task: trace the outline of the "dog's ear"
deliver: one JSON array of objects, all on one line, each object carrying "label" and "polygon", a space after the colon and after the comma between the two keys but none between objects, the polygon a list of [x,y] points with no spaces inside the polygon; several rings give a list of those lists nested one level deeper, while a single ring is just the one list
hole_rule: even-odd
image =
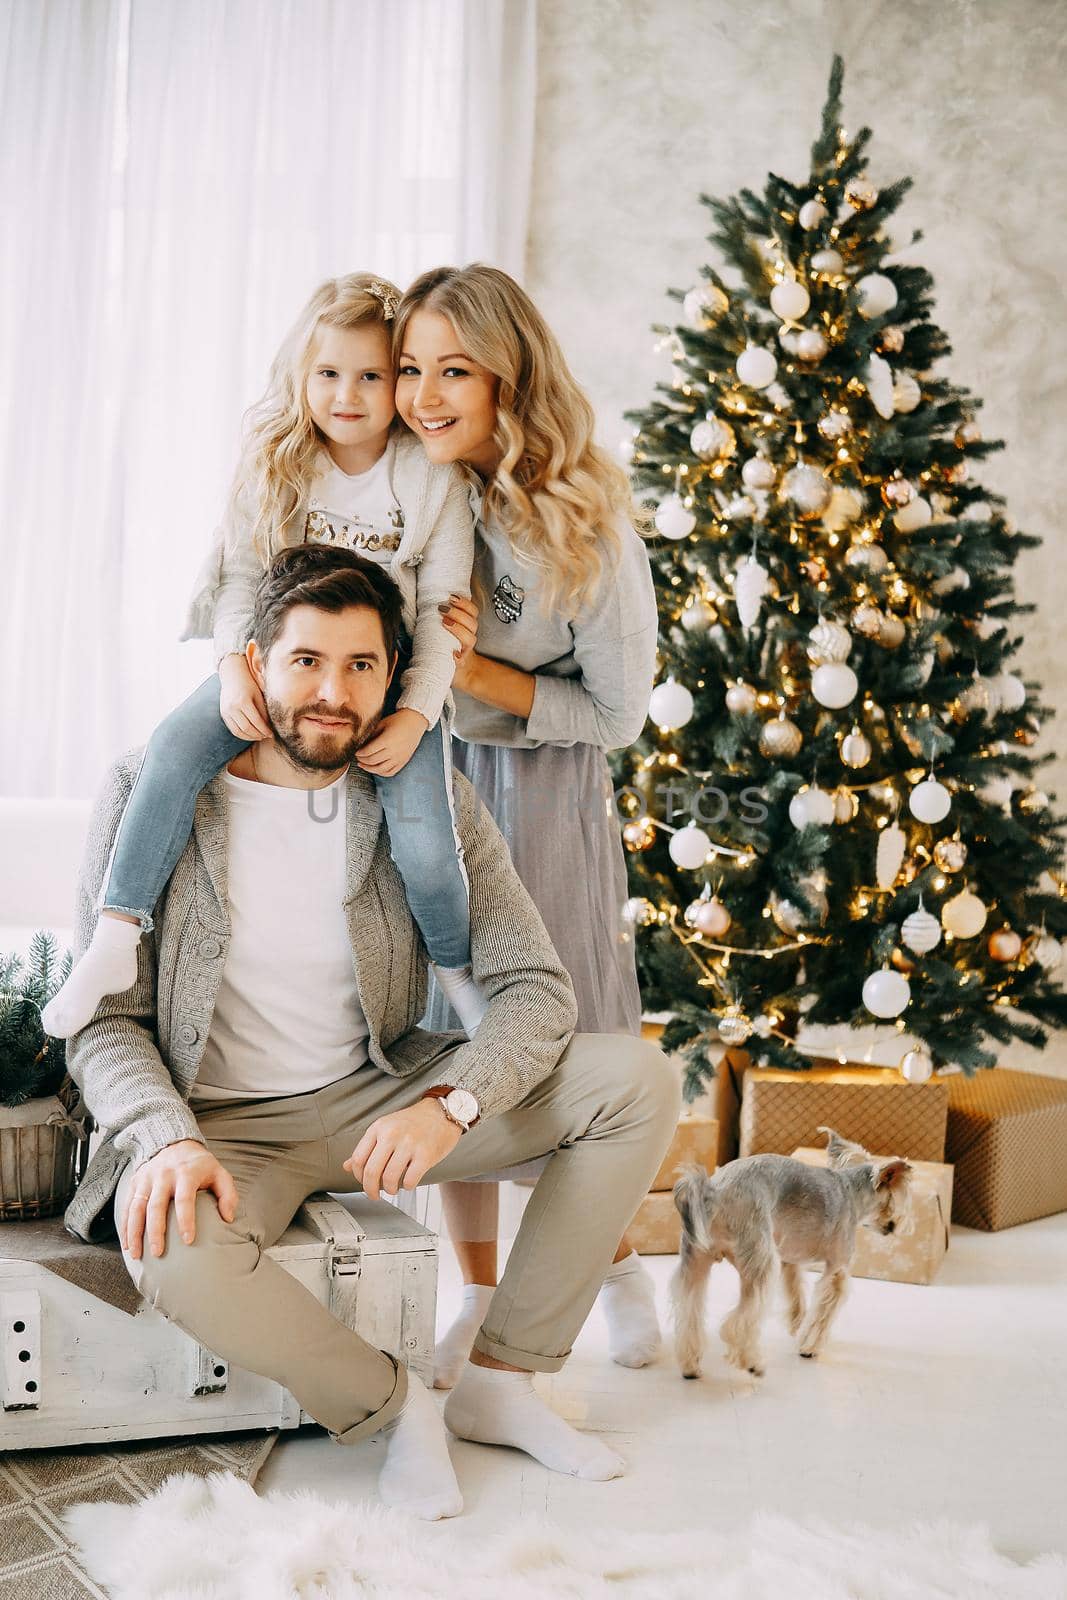
[{"label": "dog's ear", "polygon": [[903,1158],[890,1158],[877,1167],[874,1174],[874,1186],[876,1190],[899,1190],[906,1184],[913,1170],[910,1164]]},{"label": "dog's ear", "polygon": [[831,1167],[838,1170],[863,1164],[870,1159],[867,1151],[859,1144],[845,1139],[830,1127],[820,1126],[817,1131],[826,1133],[828,1137],[827,1148],[828,1161]]}]

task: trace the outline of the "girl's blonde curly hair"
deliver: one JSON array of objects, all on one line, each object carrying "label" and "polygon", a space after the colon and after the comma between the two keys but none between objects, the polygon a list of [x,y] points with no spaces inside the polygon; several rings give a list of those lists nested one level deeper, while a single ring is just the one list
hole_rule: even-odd
[{"label": "girl's blonde curly hair", "polygon": [[290,525],[305,500],[324,441],[307,407],[306,388],[318,329],[323,326],[347,329],[378,324],[388,332],[400,302],[399,289],[370,273],[353,273],[324,281],[310,297],[284,339],[272,363],[265,392],[245,413],[242,447],[231,490],[225,523],[230,551],[245,542],[251,524],[253,547],[266,568],[277,551],[292,541]]},{"label": "girl's blonde curly hair", "polygon": [[399,354],[410,317],[422,308],[449,318],[466,353],[498,379],[495,440],[500,452],[499,464],[485,491],[484,512],[497,518],[520,554],[544,575],[546,602],[577,614],[601,578],[605,555],[619,551],[619,514],[634,521],[629,483],[624,472],[593,440],[595,417],[590,403],[569,370],[558,342],[528,295],[507,273],[479,262],[463,268],[443,267],[421,274],[403,295],[396,319],[394,347]]}]

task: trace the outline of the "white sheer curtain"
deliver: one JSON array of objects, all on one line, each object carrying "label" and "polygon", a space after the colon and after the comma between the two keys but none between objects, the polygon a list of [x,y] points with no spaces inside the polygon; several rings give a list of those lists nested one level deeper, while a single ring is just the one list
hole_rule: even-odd
[{"label": "white sheer curtain", "polygon": [[211,669],[207,646],[177,643],[186,593],[222,504],[233,466],[242,411],[260,392],[274,347],[313,286],[328,274],[369,268],[403,284],[435,263],[487,258],[521,277],[531,161],[535,58],[535,0],[0,0],[2,194],[0,253],[0,452],[3,763],[0,791],[26,795],[88,794],[116,752],[145,738],[159,717]]}]

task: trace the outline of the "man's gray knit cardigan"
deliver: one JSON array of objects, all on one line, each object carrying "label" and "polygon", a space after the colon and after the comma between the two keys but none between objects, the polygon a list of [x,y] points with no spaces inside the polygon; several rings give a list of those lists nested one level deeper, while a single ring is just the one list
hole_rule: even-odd
[{"label": "man's gray knit cardigan", "polygon": [[[428,960],[389,849],[388,834],[372,779],[353,764],[347,778],[347,880],[345,904],[356,984],[369,1029],[368,1060],[382,1070],[403,1078],[448,1053],[447,1076],[431,1080],[470,1089],[487,1117],[515,1106],[554,1068],[574,1032],[577,1014],[573,988],[493,819],[465,779],[455,775],[456,815],[470,884],[472,970],[488,1005],[474,1041],[460,1034],[431,1034],[416,1025],[426,1006]],[[172,1141],[202,1138],[188,1100],[204,1053],[230,937],[227,886],[227,817],[224,781],[221,775],[204,787],[197,799],[193,834],[154,913],[155,928],[140,941],[137,982],[125,993],[106,997],[91,1022],[67,1044],[67,1066],[103,1135],[64,1217],[69,1232],[88,1241],[113,1232],[110,1202],[126,1165],[144,1162]],[[77,895],[75,956],[82,956],[95,926],[97,901],[121,816],[139,769],[140,751],[113,765],[93,813]]]}]

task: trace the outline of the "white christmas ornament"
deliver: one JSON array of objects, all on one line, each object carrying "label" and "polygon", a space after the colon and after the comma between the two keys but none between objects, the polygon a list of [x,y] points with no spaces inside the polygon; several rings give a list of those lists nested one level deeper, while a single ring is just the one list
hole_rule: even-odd
[{"label": "white christmas ornament", "polygon": [[852,668],[841,662],[818,665],[812,676],[812,692],[816,700],[826,708],[837,709],[851,703],[858,690],[858,680]]},{"label": "white christmas ornament", "polygon": [[913,787],[909,795],[908,803],[910,811],[919,821],[929,824],[937,823],[947,815],[951,807],[951,796],[946,787],[933,778],[928,778]]},{"label": "white christmas ornament", "polygon": [[737,715],[750,714],[756,710],[758,701],[756,690],[750,685],[739,680],[726,690],[725,701],[728,710]]},{"label": "white christmas ornament", "polygon": [[915,410],[920,403],[922,398],[921,388],[915,377],[908,373],[900,373],[896,380],[893,393],[894,408],[897,413],[909,413]]},{"label": "white christmas ornament", "polygon": [[944,595],[957,590],[969,590],[971,580],[969,575],[964,568],[956,566],[932,584],[932,593],[939,595]]},{"label": "white christmas ornament", "polygon": [[844,626],[832,620],[821,620],[809,631],[808,658],[815,664],[844,662],[849,656],[852,646],[852,637]]},{"label": "white christmas ornament", "polygon": [[799,463],[788,471],[782,479],[781,492],[793,502],[803,517],[821,517],[831,505],[833,488],[829,480],[820,469],[806,463]]},{"label": "white christmas ornament", "polygon": [[727,907],[716,897],[702,897],[685,909],[684,918],[688,925],[711,938],[720,938],[728,931],[732,923],[732,917]]},{"label": "white christmas ornament", "polygon": [[777,363],[773,354],[762,346],[749,344],[738,357],[735,365],[738,377],[744,383],[756,389],[764,389],[774,382],[777,374]]},{"label": "white christmas ornament", "polygon": [[1022,709],[1026,702],[1026,687],[1022,680],[1012,673],[999,674],[993,681],[1001,709],[1010,712],[1015,712]]},{"label": "white christmas ornament", "polygon": [[967,938],[976,936],[985,925],[987,913],[984,903],[974,893],[964,890],[943,904],[941,918],[944,928],[958,938]]},{"label": "white christmas ornament", "polygon": [[625,902],[622,908],[622,916],[624,921],[633,926],[645,926],[656,919],[656,907],[645,897],[632,897]]},{"label": "white christmas ornament", "polygon": [[835,808],[833,796],[828,792],[817,787],[811,787],[794,794],[789,806],[789,819],[797,830],[807,826],[829,826],[834,822]]},{"label": "white christmas ornament", "polygon": [[896,288],[892,280],[883,274],[871,273],[858,280],[856,287],[859,300],[858,309],[861,315],[868,319],[879,317],[891,310],[897,303],[898,297]]},{"label": "white christmas ornament", "polygon": [[687,293],[683,301],[683,312],[688,323],[695,328],[701,328],[714,321],[728,308],[729,302],[727,296],[716,286],[708,284],[696,287]]},{"label": "white christmas ornament", "polygon": [[696,515],[687,507],[679,494],[672,494],[665,497],[660,503],[655,515],[655,525],[660,534],[669,539],[676,540],[686,538],[696,526]]},{"label": "white christmas ornament", "polygon": [[901,928],[902,942],[915,954],[924,955],[937,946],[941,938],[941,927],[936,917],[926,910],[920,900],[919,908],[905,919]]},{"label": "white christmas ornament", "polygon": [[798,321],[805,315],[810,305],[810,294],[803,284],[795,280],[786,280],[775,285],[770,294],[770,305],[776,316],[784,320]]},{"label": "white christmas ornament", "polygon": [[868,359],[865,382],[872,403],[881,417],[888,420],[894,413],[893,391],[894,387],[892,370],[887,362],[877,354],[872,354]]},{"label": "white christmas ornament", "polygon": [[876,880],[880,888],[885,889],[892,887],[896,880],[903,862],[906,845],[906,836],[900,825],[894,822],[885,827],[879,834],[876,856]]},{"label": "white christmas ornament", "polygon": [[898,1016],[907,1006],[911,997],[910,986],[903,974],[890,969],[884,969],[870,974],[864,982],[862,993],[863,1004],[877,1017],[890,1018]]},{"label": "white christmas ornament", "polygon": [[879,644],[888,649],[894,649],[903,643],[906,633],[906,629],[903,620],[892,614],[887,614],[883,619],[876,639]]},{"label": "white christmas ornament", "polygon": [[679,619],[681,628],[687,632],[698,632],[703,631],[710,627],[715,618],[715,614],[705,602],[698,601],[685,607]]},{"label": "white christmas ornament", "polygon": [[772,462],[765,457],[756,455],[745,461],[742,467],[742,479],[747,487],[754,490],[770,490],[777,480],[777,470]]},{"label": "white christmas ornament", "polygon": [[829,344],[821,330],[817,329],[806,329],[798,335],[796,343],[796,353],[802,361],[814,365],[823,359],[828,352]]},{"label": "white christmas ornament", "polygon": [[736,448],[736,438],[733,430],[729,425],[713,415],[710,415],[695,425],[690,434],[690,444],[695,454],[703,460],[713,460],[732,456]]},{"label": "white christmas ornament", "polygon": [[916,1049],[906,1053],[901,1062],[900,1071],[907,1082],[915,1084],[924,1083],[931,1078],[933,1071],[933,1062],[928,1053],[920,1049]]},{"label": "white christmas ornament", "polygon": [[852,487],[833,487],[829,504],[822,517],[823,524],[830,532],[839,532],[852,522],[858,519],[863,512],[864,504],[861,494]]},{"label": "white christmas ornament", "polygon": [[750,628],[759,617],[762,600],[767,588],[768,574],[766,569],[751,555],[741,563],[735,576],[734,595],[739,620],[744,628]]},{"label": "white christmas ornament", "polygon": [[883,547],[877,544],[857,541],[850,545],[845,554],[845,561],[848,566],[864,570],[875,576],[881,575],[887,569],[889,558]]},{"label": "white christmas ornament", "polygon": [[930,503],[921,496],[916,496],[905,506],[899,508],[894,512],[892,520],[898,531],[907,533],[916,531],[930,523],[932,519],[932,511]]},{"label": "white christmas ornament", "polygon": [[841,273],[844,265],[843,258],[836,249],[828,248],[814,253],[811,258],[811,269],[819,275],[833,276]]},{"label": "white christmas ornament", "polygon": [[683,685],[676,682],[673,677],[668,677],[664,682],[656,686],[651,693],[649,705],[649,716],[660,728],[668,731],[681,728],[689,722],[695,709],[694,699],[690,691]]},{"label": "white christmas ornament", "polygon": [[871,744],[859,728],[854,726],[850,732],[841,740],[839,751],[842,762],[847,766],[854,769],[862,768],[869,762],[872,753]]},{"label": "white christmas ornament", "polygon": [[708,834],[692,822],[673,834],[668,847],[671,858],[678,867],[688,870],[695,870],[703,865],[713,845]]},{"label": "white christmas ornament", "polygon": [[1050,935],[1043,931],[1031,945],[1030,952],[1039,965],[1046,971],[1054,971],[1059,967],[1063,959],[1063,948],[1059,941]]},{"label": "white christmas ornament", "polygon": [[803,204],[799,210],[798,219],[802,228],[809,231],[819,227],[828,215],[827,207],[820,199],[810,199]]},{"label": "white christmas ornament", "polygon": [[735,520],[754,516],[757,508],[754,501],[747,494],[740,494],[732,497],[722,509],[722,517],[727,520]]}]

